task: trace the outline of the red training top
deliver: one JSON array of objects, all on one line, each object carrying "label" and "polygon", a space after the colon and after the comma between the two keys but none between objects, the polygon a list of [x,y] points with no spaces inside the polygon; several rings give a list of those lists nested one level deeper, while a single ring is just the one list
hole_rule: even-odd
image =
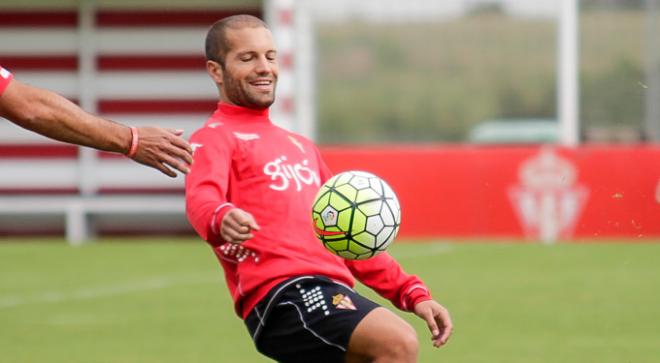
[{"label": "red training top", "polygon": [[7,70],[0,65],[0,95],[1,95],[9,84],[13,77],[13,75]]},{"label": "red training top", "polygon": [[[278,283],[292,277],[306,275],[321,275],[354,287],[354,276],[404,311],[413,309],[416,303],[431,298],[428,289],[418,277],[406,274],[395,260],[386,251],[370,259],[358,261],[345,260],[327,251],[313,233],[311,211],[313,200],[322,183],[331,177],[330,171],[321,159],[319,151],[310,140],[274,125],[269,119],[268,109],[256,110],[220,103],[218,108],[204,126],[193,134],[190,141],[194,149],[194,162],[186,180],[186,209],[188,218],[199,235],[211,245],[224,270],[226,282],[234,301],[236,313],[245,318],[256,304]],[[233,208],[240,208],[252,214],[262,229],[253,232],[254,238],[240,244],[224,243],[219,234],[219,227],[225,214]]]}]

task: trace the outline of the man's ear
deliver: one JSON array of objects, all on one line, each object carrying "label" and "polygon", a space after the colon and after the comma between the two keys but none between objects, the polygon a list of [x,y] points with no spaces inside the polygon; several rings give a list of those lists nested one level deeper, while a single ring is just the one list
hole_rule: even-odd
[{"label": "man's ear", "polygon": [[217,84],[221,84],[223,79],[223,71],[222,67],[218,62],[211,60],[207,60],[206,64],[207,72],[213,79]]}]

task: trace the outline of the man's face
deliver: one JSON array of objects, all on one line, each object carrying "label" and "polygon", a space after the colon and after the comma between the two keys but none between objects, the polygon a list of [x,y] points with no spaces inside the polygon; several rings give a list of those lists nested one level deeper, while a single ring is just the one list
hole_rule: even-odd
[{"label": "man's face", "polygon": [[226,56],[220,87],[221,93],[221,100],[227,103],[250,108],[261,109],[269,107],[275,101],[275,90],[278,74],[278,68],[276,58],[276,52],[271,32],[267,29],[262,27],[245,27],[238,29],[229,29],[226,34],[230,49]]}]

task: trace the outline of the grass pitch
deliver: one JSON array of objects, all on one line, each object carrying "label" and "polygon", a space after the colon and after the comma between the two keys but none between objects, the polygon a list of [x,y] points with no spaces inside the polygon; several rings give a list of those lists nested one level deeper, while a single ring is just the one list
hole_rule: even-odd
[{"label": "grass pitch", "polygon": [[[0,242],[0,361],[16,363],[70,362],[129,363],[209,362],[252,363],[271,361],[256,352],[241,321],[235,316],[220,268],[211,251],[204,243],[191,239],[156,239],[144,241],[107,240],[77,248],[69,247],[61,241],[35,241],[21,240]],[[422,277],[431,288],[436,298],[451,311],[455,324],[455,333],[447,346],[437,350],[432,348],[425,324],[411,314],[401,313],[417,330],[421,340],[420,362],[580,362],[657,362],[660,355],[660,243],[598,243],[545,245],[514,243],[443,243],[439,242],[405,243],[398,241],[390,250],[407,270]],[[374,296],[367,288],[359,287],[361,291],[390,308],[390,303]]]}]

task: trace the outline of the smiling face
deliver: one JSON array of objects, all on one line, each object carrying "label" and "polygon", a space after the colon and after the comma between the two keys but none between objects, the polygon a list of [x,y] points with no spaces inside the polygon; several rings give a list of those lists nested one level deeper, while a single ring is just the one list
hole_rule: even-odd
[{"label": "smiling face", "polygon": [[211,76],[215,81],[220,91],[220,100],[226,103],[254,109],[263,109],[268,107],[275,101],[275,90],[278,74],[278,67],[276,59],[276,52],[271,32],[267,29],[259,26],[255,27],[246,26],[238,28],[228,28],[225,34],[225,39],[228,50],[224,57],[224,66],[212,60],[207,61],[207,68]]}]

